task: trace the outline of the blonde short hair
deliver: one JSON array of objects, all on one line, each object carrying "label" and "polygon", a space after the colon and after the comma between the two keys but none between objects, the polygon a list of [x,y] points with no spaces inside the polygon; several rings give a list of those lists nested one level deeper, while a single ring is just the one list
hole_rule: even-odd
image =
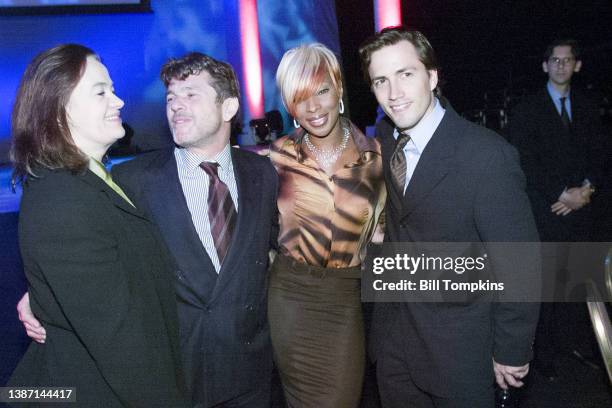
[{"label": "blonde short hair", "polygon": [[284,55],[277,70],[276,77],[277,85],[281,93],[282,99],[286,109],[294,117],[296,105],[312,96],[317,90],[323,81],[326,74],[330,76],[333,86],[340,95],[343,90],[340,66],[334,53],[322,44],[318,43],[312,43],[299,46],[288,50]]}]

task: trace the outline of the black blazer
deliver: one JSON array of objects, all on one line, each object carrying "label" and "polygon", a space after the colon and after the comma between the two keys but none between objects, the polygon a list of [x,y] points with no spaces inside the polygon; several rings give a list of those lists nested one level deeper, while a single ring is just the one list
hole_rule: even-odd
[{"label": "black blazer", "polygon": [[182,354],[187,380],[193,394],[193,402],[199,402],[209,406],[234,398],[269,381],[272,369],[272,358],[267,315],[268,252],[277,235],[278,228],[276,199],[278,186],[277,175],[268,158],[241,149],[232,149],[232,158],[238,189],[239,204],[237,225],[226,260],[218,275],[195,230],[178,177],[177,166],[172,149],[143,155],[112,169],[116,180],[157,225],[178,266],[175,272]]},{"label": "black blazer", "polygon": [[[604,180],[603,173],[603,161],[606,149],[597,104],[585,93],[573,88],[570,94],[572,111],[571,133],[563,127],[560,117],[546,88],[542,88],[539,92],[526,98],[512,109],[508,127],[504,130],[508,140],[517,147],[521,157],[521,165],[527,177],[527,190],[542,240],[547,241],[579,240],[591,228],[590,205],[563,217],[551,213],[550,206],[555,203],[565,188],[581,186],[584,180],[588,179],[601,190]],[[598,200],[596,194],[592,200]]]},{"label": "black blazer", "polygon": [[[385,177],[388,189],[385,242],[470,242],[481,243],[497,276],[503,280],[513,279],[529,284],[539,274],[537,247],[522,265],[510,264],[492,248],[487,248],[487,242],[537,241],[538,237],[527,197],[524,191],[524,177],[520,169],[516,150],[495,133],[471,123],[458,116],[449,104],[445,104],[446,113],[422,154],[404,195],[394,187],[390,177],[390,158],[395,146],[392,122],[386,117],[377,125],[377,136],[381,143]],[[494,380],[491,358],[503,364],[518,366],[531,361],[531,348],[538,316],[538,304],[510,304],[468,301],[464,303],[428,303],[376,304],[373,318],[372,351],[376,359],[389,330],[403,330],[406,334],[410,375],[419,387],[435,395],[444,396],[474,384],[491,384]]]},{"label": "black blazer", "polygon": [[47,330],[46,344],[42,345],[32,342],[9,382],[13,386],[76,386],[77,407],[168,407],[183,406],[181,392],[183,385],[180,363],[176,303],[171,285],[172,279],[171,260],[154,227],[141,211],[132,207],[89,170],[79,176],[63,170],[36,169],[37,178],[29,178],[24,188],[19,217],[19,242],[29,289],[32,310]]}]

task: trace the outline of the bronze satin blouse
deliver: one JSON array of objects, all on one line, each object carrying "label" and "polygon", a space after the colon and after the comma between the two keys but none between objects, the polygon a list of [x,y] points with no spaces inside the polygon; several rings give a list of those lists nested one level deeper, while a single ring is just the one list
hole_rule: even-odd
[{"label": "bronze satin blouse", "polygon": [[294,132],[275,141],[271,147],[270,157],[279,175],[279,188],[278,205],[280,216],[279,246],[281,253],[303,263],[319,266],[339,268],[360,265],[365,255],[365,249],[371,238],[385,203],[386,193],[384,183],[381,152],[379,142],[372,138],[368,138],[357,128],[348,121],[344,124],[350,126],[351,134],[359,154],[359,160],[340,168],[331,178],[321,169],[316,161],[308,157],[303,151],[306,147],[302,145],[303,129],[299,129]]}]

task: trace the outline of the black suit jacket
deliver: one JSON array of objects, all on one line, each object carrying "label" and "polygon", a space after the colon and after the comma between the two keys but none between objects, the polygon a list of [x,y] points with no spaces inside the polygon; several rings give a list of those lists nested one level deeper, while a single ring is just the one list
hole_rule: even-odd
[{"label": "black suit jacket", "polygon": [[[524,190],[524,177],[520,169],[516,150],[495,133],[462,119],[447,103],[446,113],[422,154],[404,195],[391,183],[390,161],[395,145],[392,122],[386,117],[377,125],[377,136],[381,143],[385,177],[388,189],[385,242],[479,242],[488,255],[491,266],[500,280],[525,282],[526,290],[539,278],[537,247],[532,251],[530,259],[523,259],[524,264],[511,264],[496,249],[487,247],[487,242],[537,241],[538,237],[527,197]],[[376,304],[373,319],[373,352],[376,359],[390,330],[404,330],[406,337],[410,375],[419,387],[435,395],[446,396],[472,385],[487,385],[493,383],[492,356],[499,363],[516,366],[530,362],[538,311],[538,304],[515,304],[467,301],[458,303],[428,303]]]},{"label": "black suit jacket", "polygon": [[19,217],[19,238],[24,267],[28,282],[32,310],[47,330],[46,344],[32,343],[11,378],[11,386],[76,386],[77,407],[181,407],[181,378],[176,303],[171,284],[173,280],[171,259],[152,224],[139,209],[135,209],[89,170],[81,175],[74,175],[65,170],[54,171],[37,169],[38,178],[30,178],[24,188]]},{"label": "black suit jacket", "polygon": [[267,315],[268,253],[277,236],[277,175],[268,158],[241,149],[232,149],[232,159],[237,183],[239,204],[237,224],[226,259],[218,275],[197,234],[178,177],[177,167],[173,149],[143,155],[113,168],[113,175],[116,180],[157,225],[176,262],[176,285],[182,354],[187,380],[193,395],[193,401],[209,406],[226,401],[269,382],[272,369],[272,358]]},{"label": "black suit jacket", "polygon": [[[542,88],[539,92],[526,98],[513,109],[508,126],[505,131],[509,141],[518,148],[521,158],[521,164],[527,178],[527,189],[542,241],[569,241],[586,239],[591,228],[591,205],[587,206],[566,216],[557,216],[551,212],[550,206],[556,202],[565,188],[580,187],[586,178],[600,188],[604,183],[602,171],[605,148],[602,128],[596,103],[585,93],[573,88],[570,94],[572,111],[571,133],[563,127],[560,117],[546,88]],[[597,193],[592,199],[597,200]]]}]

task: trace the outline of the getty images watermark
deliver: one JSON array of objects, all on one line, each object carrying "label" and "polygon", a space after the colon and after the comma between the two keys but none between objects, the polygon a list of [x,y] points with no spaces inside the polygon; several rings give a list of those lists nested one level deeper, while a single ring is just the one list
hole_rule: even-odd
[{"label": "getty images watermark", "polygon": [[[529,242],[525,243],[509,242],[485,243],[480,242],[442,243],[390,243],[382,245],[373,245],[369,248],[362,275],[362,300],[368,302],[471,302],[475,301],[498,302],[582,302],[590,300],[605,301],[612,299],[612,273],[610,269],[610,258],[612,254],[612,243],[549,243]],[[569,260],[567,269],[559,270],[555,267],[563,256]]]}]

